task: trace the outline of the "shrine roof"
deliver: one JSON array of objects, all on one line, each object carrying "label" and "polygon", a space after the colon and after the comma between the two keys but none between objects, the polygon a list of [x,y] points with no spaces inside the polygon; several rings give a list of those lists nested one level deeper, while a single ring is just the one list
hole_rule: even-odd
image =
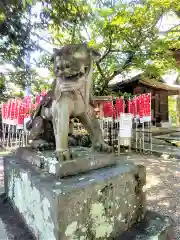
[{"label": "shrine roof", "polygon": [[137,70],[137,74],[136,74],[130,78],[127,77],[127,74],[125,77],[119,76],[121,77],[117,76],[117,78],[109,83],[109,88],[113,89],[114,90],[119,90],[128,89],[128,87],[136,87],[138,83],[139,84],[153,88],[162,90],[167,91],[171,94],[169,95],[175,95],[179,94],[180,90],[180,85],[173,84],[169,84],[164,82],[159,82],[154,79],[149,79],[145,78],[142,76],[142,72],[138,72]]}]

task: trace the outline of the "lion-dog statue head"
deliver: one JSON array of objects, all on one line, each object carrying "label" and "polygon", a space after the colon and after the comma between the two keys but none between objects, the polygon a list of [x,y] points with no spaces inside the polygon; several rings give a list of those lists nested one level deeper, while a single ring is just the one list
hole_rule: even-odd
[{"label": "lion-dog statue head", "polygon": [[95,50],[91,48],[90,48],[85,44],[70,44],[65,46],[60,49],[54,49],[54,53],[53,57],[54,61],[54,73],[56,77],[56,78],[59,82],[61,90],[70,91],[77,88],[77,86],[81,84],[81,82],[85,81],[91,73],[90,74],[92,67],[92,61],[101,55]]}]

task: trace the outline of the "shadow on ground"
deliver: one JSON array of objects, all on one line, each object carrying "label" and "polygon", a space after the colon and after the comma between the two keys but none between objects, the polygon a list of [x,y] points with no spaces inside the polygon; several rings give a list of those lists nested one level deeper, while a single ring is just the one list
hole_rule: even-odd
[{"label": "shadow on ground", "polygon": [[1,219],[5,227],[7,236],[8,236],[8,240],[34,240],[33,236],[31,234],[24,224],[21,220],[18,214],[15,212],[7,201],[4,201],[6,202],[0,204],[0,213]]},{"label": "shadow on ground", "polygon": [[175,233],[176,239],[180,239],[180,160],[174,159],[167,159],[165,155],[163,159],[155,156],[141,155],[135,155],[130,158],[135,162],[142,164],[146,166],[147,176],[147,183],[145,188],[147,196],[147,206],[149,210],[155,211],[161,214],[170,216],[174,220],[176,224],[175,229]]},{"label": "shadow on ground", "polygon": [[[6,229],[0,229],[0,231],[5,231],[7,236],[8,236],[8,240],[33,240],[34,239],[24,224],[21,220],[19,216],[12,208],[6,199],[4,192],[4,175],[3,160],[0,156],[0,219],[4,225],[0,226]],[[4,238],[0,240],[7,240],[6,238],[4,239]]]}]

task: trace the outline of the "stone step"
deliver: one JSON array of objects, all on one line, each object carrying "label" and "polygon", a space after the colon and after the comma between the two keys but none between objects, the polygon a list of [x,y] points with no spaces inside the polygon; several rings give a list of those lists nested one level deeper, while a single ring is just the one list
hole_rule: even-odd
[{"label": "stone step", "polygon": [[148,211],[143,221],[133,227],[121,235],[114,239],[117,240],[173,240],[177,239],[175,238],[173,229],[174,223],[172,219],[170,217],[166,216],[162,216],[154,212],[152,212]]}]

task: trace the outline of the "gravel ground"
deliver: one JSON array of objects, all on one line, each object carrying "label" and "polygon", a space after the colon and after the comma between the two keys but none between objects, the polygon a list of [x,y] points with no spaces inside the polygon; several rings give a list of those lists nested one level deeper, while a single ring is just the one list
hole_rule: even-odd
[{"label": "gravel ground", "polygon": [[[141,155],[133,154],[129,159],[136,163],[142,164],[146,166],[147,174],[147,182],[146,187],[147,199],[147,203],[149,210],[152,210],[164,215],[168,215],[172,217],[175,221],[177,223],[175,229],[175,239],[180,240],[180,178],[180,160],[160,158],[152,155]],[[11,240],[15,239],[20,240],[29,239],[33,239],[21,221],[17,221],[17,216],[11,214],[12,210],[8,203],[4,203],[2,208],[0,205],[0,220],[2,220],[6,227],[7,231],[8,239]],[[0,158],[0,187],[3,182],[3,173],[2,162]]]},{"label": "gravel ground", "polygon": [[166,159],[166,157],[162,158],[157,157],[152,155],[134,155],[130,157],[134,162],[142,164],[146,166],[147,176],[146,192],[147,196],[147,207],[151,210],[155,211],[163,215],[167,215],[173,218],[176,224],[175,229],[175,239],[180,240],[180,160],[172,159]]}]

